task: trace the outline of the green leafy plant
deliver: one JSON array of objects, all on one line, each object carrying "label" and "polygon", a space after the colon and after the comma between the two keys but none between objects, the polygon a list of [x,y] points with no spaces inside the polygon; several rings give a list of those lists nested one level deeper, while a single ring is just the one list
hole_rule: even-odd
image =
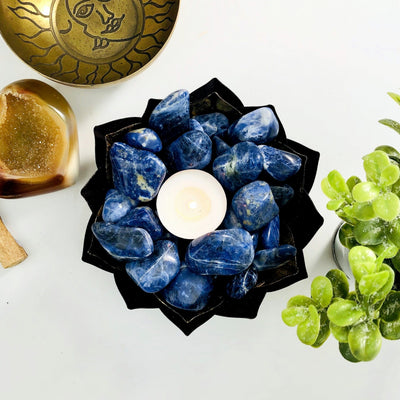
[{"label": "green leafy plant", "polygon": [[[329,199],[327,208],[335,212],[344,222],[339,231],[339,238],[342,244],[349,249],[348,259],[355,281],[354,291],[349,291],[349,282],[344,272],[338,269],[330,270],[326,275],[315,278],[311,285],[311,297],[301,295],[291,298],[282,314],[283,321],[289,326],[297,326],[297,335],[302,343],[319,348],[328,338],[330,334],[339,342],[339,351],[345,359],[352,362],[369,361],[375,358],[381,349],[382,339],[396,340],[400,339],[400,292],[393,289],[395,274],[393,267],[400,272],[400,153],[392,146],[380,146],[362,158],[366,177],[365,182],[355,175],[346,180],[336,169],[332,171],[321,182],[322,190]],[[400,133],[400,123],[389,119],[378,121]],[[394,93],[389,94],[400,106],[400,96]]]},{"label": "green leafy plant", "polygon": [[[340,227],[339,238],[342,244],[349,249],[354,246],[361,245],[369,247],[379,256],[383,255],[385,259],[390,259],[390,265],[400,272],[400,154],[393,146],[378,146],[372,153],[363,156],[363,165],[366,177],[365,182],[355,175],[346,180],[336,169],[332,171],[322,180],[321,185],[324,194],[330,199],[327,204],[328,209],[334,211],[345,223]],[[400,133],[400,124],[390,119],[385,119],[378,121],[392,128]],[[400,105],[400,96],[393,93],[388,94]]]},{"label": "green leafy plant", "polygon": [[349,261],[355,280],[355,291],[349,291],[349,283],[347,277],[341,270],[335,269],[330,270],[325,276],[318,276],[311,283],[311,297],[300,295],[293,297],[288,301],[286,309],[282,311],[282,319],[287,325],[292,327],[297,326],[297,335],[301,342],[316,348],[321,346],[328,338],[330,334],[339,342],[339,351],[345,359],[352,362],[369,361],[375,358],[381,349],[382,339],[396,340],[400,339],[400,292],[392,290],[394,279],[394,273],[392,268],[384,262],[384,255],[377,257],[374,251],[364,246],[354,246],[349,252]]}]

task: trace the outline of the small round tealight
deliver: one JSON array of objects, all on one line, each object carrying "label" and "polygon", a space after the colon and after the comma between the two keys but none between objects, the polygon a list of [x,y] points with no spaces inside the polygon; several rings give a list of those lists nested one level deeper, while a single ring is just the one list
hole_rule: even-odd
[{"label": "small round tealight", "polygon": [[186,239],[193,239],[215,230],[222,222],[225,216],[227,205],[227,201],[225,193],[219,182],[211,175],[201,170],[189,169],[177,173],[168,178],[161,187],[157,197],[156,206],[159,218],[164,227],[175,236]]}]

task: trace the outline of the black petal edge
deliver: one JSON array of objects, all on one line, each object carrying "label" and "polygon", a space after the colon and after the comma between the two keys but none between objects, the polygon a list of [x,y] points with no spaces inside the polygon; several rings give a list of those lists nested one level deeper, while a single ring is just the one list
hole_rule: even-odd
[{"label": "black petal edge", "polygon": [[[223,279],[220,287],[215,290],[208,306],[200,312],[193,312],[180,310],[170,306],[155,294],[146,294],[126,274],[124,264],[115,260],[101,247],[91,232],[92,223],[101,216],[101,210],[107,190],[112,187],[111,170],[108,154],[108,150],[114,142],[122,139],[126,132],[134,128],[147,125],[150,114],[160,100],[150,99],[142,118],[125,118],[94,127],[95,141],[95,154],[97,171],[83,188],[81,192],[93,213],[87,226],[84,242],[82,260],[113,274],[117,287],[129,309],[146,308],[157,308],[187,336],[215,315],[237,318],[255,318],[266,293],[286,287],[308,276],[302,251],[323,224],[323,219],[316,209],[308,194],[314,182],[319,159],[319,153],[287,138],[284,129],[273,105],[268,105],[278,118],[280,128],[278,136],[270,145],[297,154],[302,158],[302,166],[296,176],[287,181],[295,190],[295,195],[291,202],[280,210],[282,230],[281,235],[285,243],[293,244],[297,249],[297,255],[294,259],[277,268],[260,274],[259,283],[241,300],[230,299],[223,294]],[[223,112],[233,122],[245,114],[259,107],[245,107],[234,93],[215,78],[190,94],[192,116],[216,111]],[[269,179],[271,185],[277,183]]]}]

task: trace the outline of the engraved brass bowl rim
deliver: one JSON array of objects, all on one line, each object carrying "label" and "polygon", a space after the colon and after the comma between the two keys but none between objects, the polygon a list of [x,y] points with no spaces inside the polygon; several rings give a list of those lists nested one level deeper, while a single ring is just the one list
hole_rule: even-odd
[{"label": "engraved brass bowl rim", "polygon": [[79,87],[90,87],[119,82],[144,70],[165,47],[174,30],[181,0],[2,0],[0,4],[0,34],[17,56],[42,75],[58,83]]}]

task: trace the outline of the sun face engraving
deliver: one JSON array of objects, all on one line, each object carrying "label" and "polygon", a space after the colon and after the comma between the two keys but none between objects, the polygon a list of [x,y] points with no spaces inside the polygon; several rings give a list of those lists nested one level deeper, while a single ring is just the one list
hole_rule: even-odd
[{"label": "sun face engraving", "polygon": [[21,0],[5,0],[6,4],[0,4],[0,17],[12,21],[5,27],[0,22],[0,30],[8,43],[20,57],[40,72],[58,81],[74,84],[88,85],[111,82],[134,73],[145,65],[158,53],[169,37],[176,19],[180,0],[39,0],[34,2]]},{"label": "sun face engraving", "polygon": [[130,52],[140,38],[144,24],[144,10],[141,2],[129,0],[60,0],[54,3],[50,19],[52,30],[60,46],[64,48],[68,54],[72,55],[78,60],[96,64],[107,63],[120,58]]}]

